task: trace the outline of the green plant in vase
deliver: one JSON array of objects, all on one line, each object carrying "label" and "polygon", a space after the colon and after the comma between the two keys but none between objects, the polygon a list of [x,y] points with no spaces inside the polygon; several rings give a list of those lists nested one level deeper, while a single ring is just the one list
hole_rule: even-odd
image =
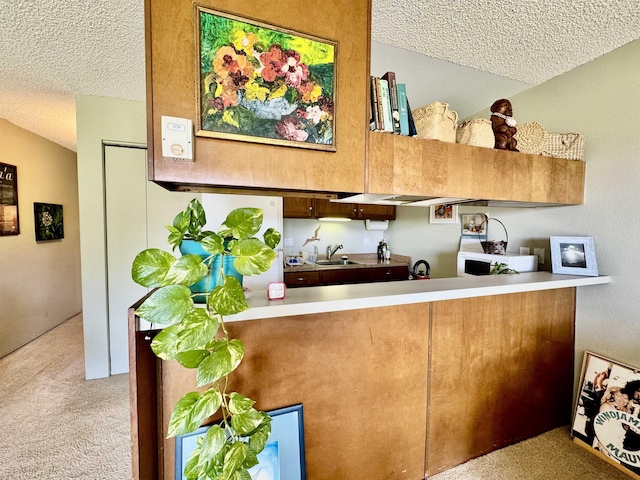
[{"label": "green plant in vase", "polygon": [[[241,363],[245,348],[240,340],[230,338],[223,317],[242,312],[248,308],[241,282],[241,276],[258,275],[268,270],[276,257],[275,249],[281,238],[280,233],[272,228],[265,231],[262,241],[254,237],[262,226],[263,212],[257,208],[242,208],[231,211],[217,233],[203,230],[206,220],[205,212],[199,200],[195,199],[175,217],[167,242],[175,249],[187,241],[195,242],[202,251],[197,254],[187,253],[177,258],[169,252],[154,248],[145,250],[137,255],[132,265],[132,278],[136,283],[149,288],[156,288],[135,312],[139,317],[153,323],[165,326],[153,339],[150,347],[159,358],[169,361],[174,360],[187,368],[197,369],[195,391],[186,394],[175,405],[168,425],[168,438],[189,433],[200,427],[203,421],[216,414],[222,419],[221,423],[212,425],[198,441],[197,446],[185,465],[184,474],[188,479],[250,480],[248,469],[258,464],[257,455],[264,449],[271,430],[271,417],[253,407],[254,401],[237,392],[227,392],[228,377]],[[226,259],[232,259],[233,274],[225,274]],[[206,288],[202,291],[192,288],[204,279]],[[194,299],[202,303],[199,307]]]}]

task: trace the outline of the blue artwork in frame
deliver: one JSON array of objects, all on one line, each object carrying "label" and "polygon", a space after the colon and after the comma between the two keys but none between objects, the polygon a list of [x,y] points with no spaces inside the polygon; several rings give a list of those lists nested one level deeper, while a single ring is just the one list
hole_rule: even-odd
[{"label": "blue artwork in frame", "polygon": [[[271,428],[271,434],[265,448],[258,456],[259,464],[249,470],[252,480],[306,480],[304,445],[303,414],[302,404],[299,404],[266,412],[272,417]],[[187,480],[183,473],[184,467],[192,451],[196,448],[198,437],[203,436],[211,426],[204,426],[188,434],[176,437],[175,480]]]}]

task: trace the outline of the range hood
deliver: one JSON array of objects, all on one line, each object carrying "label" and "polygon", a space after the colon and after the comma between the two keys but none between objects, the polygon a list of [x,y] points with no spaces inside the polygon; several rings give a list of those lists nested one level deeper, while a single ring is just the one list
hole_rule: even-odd
[{"label": "range hood", "polygon": [[343,203],[352,203],[401,206],[405,206],[428,207],[432,205],[462,203],[471,202],[476,199],[446,197],[420,196],[381,194],[377,194],[363,193],[337,199],[331,199],[330,202]]}]

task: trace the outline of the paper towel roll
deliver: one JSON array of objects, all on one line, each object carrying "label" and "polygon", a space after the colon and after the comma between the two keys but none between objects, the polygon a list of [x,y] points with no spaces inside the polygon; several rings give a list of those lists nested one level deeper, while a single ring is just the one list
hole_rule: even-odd
[{"label": "paper towel roll", "polygon": [[388,229],[389,221],[390,220],[385,220],[379,221],[367,219],[365,221],[365,226],[366,230],[377,231],[383,231]]}]

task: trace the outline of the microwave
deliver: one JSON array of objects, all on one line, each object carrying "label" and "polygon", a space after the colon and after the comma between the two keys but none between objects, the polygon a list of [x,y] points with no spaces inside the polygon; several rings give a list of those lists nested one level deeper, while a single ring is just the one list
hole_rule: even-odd
[{"label": "microwave", "polygon": [[495,263],[506,264],[508,268],[515,270],[520,273],[537,271],[538,267],[538,259],[537,255],[522,255],[514,254],[498,255],[464,251],[458,252],[457,267],[457,276],[480,275],[489,275],[491,268]]}]

